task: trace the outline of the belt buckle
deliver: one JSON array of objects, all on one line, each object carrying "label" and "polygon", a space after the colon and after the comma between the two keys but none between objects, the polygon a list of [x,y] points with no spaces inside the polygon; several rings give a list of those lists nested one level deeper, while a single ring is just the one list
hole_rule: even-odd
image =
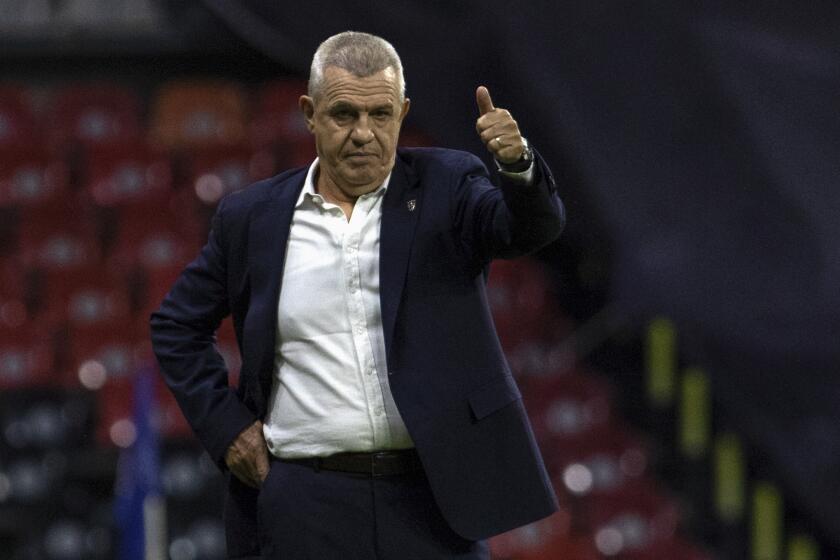
[{"label": "belt buckle", "polygon": [[377,460],[388,455],[386,452],[380,452],[376,452],[371,455],[371,469],[370,473],[372,478],[375,478],[385,476],[385,473],[378,473],[376,469]]}]

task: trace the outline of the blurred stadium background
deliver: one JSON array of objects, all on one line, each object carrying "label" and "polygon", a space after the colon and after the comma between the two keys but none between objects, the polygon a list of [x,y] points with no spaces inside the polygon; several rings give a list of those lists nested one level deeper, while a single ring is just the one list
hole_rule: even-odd
[{"label": "blurred stadium background", "polygon": [[[494,559],[807,560],[840,558],[840,243],[840,6],[831,2],[789,3],[535,1],[530,3],[409,1],[284,3],[265,0],[0,0],[0,559],[25,560],[136,558],[217,559],[225,556],[221,513],[222,476],[197,445],[155,369],[148,343],[147,316],[201,245],[215,205],[224,194],[313,158],[313,146],[296,109],[314,48],[328,35],[347,28],[369,31],[390,39],[402,55],[413,109],[401,139],[404,145],[439,145],[484,153],[474,134],[474,87],[483,82],[557,170],[571,221],[563,239],[531,258],[494,263],[489,291],[499,332],[516,375],[563,507],[554,517],[493,539]],[[217,337],[235,384],[239,356],[228,324]]]}]

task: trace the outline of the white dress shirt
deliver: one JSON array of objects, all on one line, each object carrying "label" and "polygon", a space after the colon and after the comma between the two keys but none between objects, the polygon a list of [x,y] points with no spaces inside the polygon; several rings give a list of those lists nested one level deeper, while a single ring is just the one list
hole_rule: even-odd
[{"label": "white dress shirt", "polygon": [[[296,203],[288,240],[278,308],[278,322],[273,382],[264,434],[270,453],[286,459],[329,455],[344,452],[361,452],[410,448],[415,446],[396,407],[390,390],[380,303],[379,268],[379,251],[382,202],[390,180],[390,173],[379,189],[357,198],[349,221],[339,206],[325,201],[314,189],[318,162],[317,157],[309,168],[302,191]],[[520,173],[499,171],[511,179],[522,184],[533,182],[534,165]]]},{"label": "white dress shirt", "polygon": [[288,241],[278,308],[278,322],[273,383],[264,433],[270,453],[281,458],[325,456],[341,452],[358,452],[410,448],[414,446],[393,400],[388,382],[384,337],[379,295],[379,248],[382,201],[390,179],[390,174],[379,189],[357,198],[349,221],[339,206],[325,201],[315,190],[317,158],[310,167],[295,207]]}]

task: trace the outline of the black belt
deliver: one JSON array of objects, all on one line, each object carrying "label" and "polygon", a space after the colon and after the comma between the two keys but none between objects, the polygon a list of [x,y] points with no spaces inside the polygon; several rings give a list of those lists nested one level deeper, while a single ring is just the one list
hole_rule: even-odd
[{"label": "black belt", "polygon": [[422,467],[419,457],[414,449],[406,450],[384,451],[366,453],[341,453],[323,457],[302,458],[294,459],[278,459],[284,462],[308,466],[317,471],[322,470],[365,475],[369,477],[378,477],[405,474],[421,471]]}]

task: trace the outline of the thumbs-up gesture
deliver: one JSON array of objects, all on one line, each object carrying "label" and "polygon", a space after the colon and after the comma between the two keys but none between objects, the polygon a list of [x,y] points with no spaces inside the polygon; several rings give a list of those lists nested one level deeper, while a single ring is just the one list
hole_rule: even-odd
[{"label": "thumbs-up gesture", "polygon": [[494,107],[489,91],[485,86],[479,86],[476,91],[476,99],[479,111],[479,117],[476,123],[476,129],[482,140],[495,159],[504,164],[511,164],[517,162],[523,155],[525,148],[517,123],[507,110]]}]

